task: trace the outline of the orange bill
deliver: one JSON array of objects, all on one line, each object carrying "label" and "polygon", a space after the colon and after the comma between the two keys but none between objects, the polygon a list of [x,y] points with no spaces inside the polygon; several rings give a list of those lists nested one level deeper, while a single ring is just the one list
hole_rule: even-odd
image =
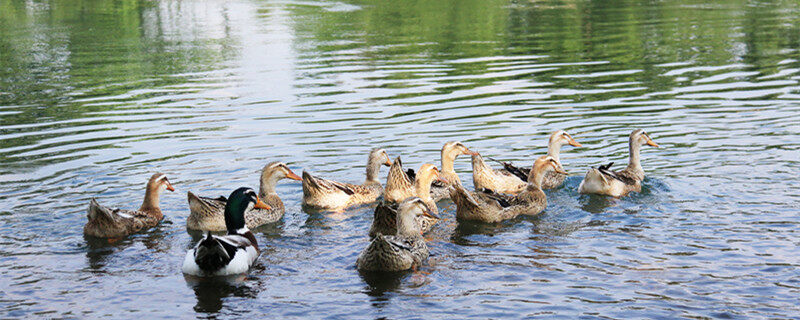
[{"label": "orange bill", "polygon": [[392,164],[392,162],[387,158],[383,164],[386,166],[391,166]]},{"label": "orange bill", "polygon": [[289,179],[300,181],[302,181],[302,178],[290,170],[289,171],[286,177]]},{"label": "orange bill", "polygon": [[176,191],[175,190],[175,189],[171,184],[169,181],[165,181],[167,185],[166,190],[168,190],[172,192]]},{"label": "orange bill", "polygon": [[582,144],[581,144],[575,140],[575,139],[570,136],[570,139],[569,144],[574,147],[582,147]]},{"label": "orange bill", "polygon": [[254,208],[269,210],[273,209],[268,205],[260,200],[259,198],[255,199],[257,200],[255,205]]},{"label": "orange bill", "polygon": [[647,145],[655,147],[659,148],[658,147],[660,146],[653,141],[653,140],[648,137]]}]

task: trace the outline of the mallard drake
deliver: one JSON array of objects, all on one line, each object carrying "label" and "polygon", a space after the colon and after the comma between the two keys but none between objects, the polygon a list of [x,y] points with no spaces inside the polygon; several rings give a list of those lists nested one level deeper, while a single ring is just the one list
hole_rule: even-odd
[{"label": "mallard drake", "polygon": [[450,197],[451,186],[457,184],[461,185],[461,181],[454,169],[454,160],[460,155],[474,155],[478,153],[472,151],[459,141],[449,141],[441,148],[441,176],[445,182],[435,180],[431,188],[431,195],[434,201],[438,202],[439,201]]},{"label": "mallard drake", "polygon": [[[373,223],[370,230],[370,237],[374,237],[377,233],[388,234],[393,234],[396,229],[397,204],[411,197],[417,197],[426,204],[431,214],[421,216],[418,222],[423,233],[428,232],[438,220],[438,208],[431,196],[431,182],[435,180],[446,182],[441,176],[437,168],[431,164],[423,164],[414,176],[414,183],[412,188],[411,182],[407,180],[408,176],[403,172],[400,157],[394,161],[387,183],[385,198],[375,209]],[[389,197],[390,189],[393,197]],[[392,177],[392,172],[396,173]]]},{"label": "mallard drake", "polygon": [[640,162],[640,150],[642,145],[646,144],[655,147],[660,147],[649,136],[643,129],[636,129],[629,135],[629,163],[627,167],[620,171],[610,171],[613,162],[606,165],[589,169],[579,187],[578,192],[585,194],[598,194],[616,197],[622,197],[633,191],[636,192],[641,192],[641,183],[644,178],[644,171]]},{"label": "mallard drake", "polygon": [[419,267],[427,258],[429,254],[428,248],[421,234],[418,217],[432,214],[423,200],[416,197],[405,199],[399,206],[396,227],[395,235],[384,235],[379,232],[359,255],[357,259],[357,266],[359,270],[370,271],[401,271]]},{"label": "mallard drake", "polygon": [[[523,188],[527,183],[530,168],[522,167],[518,167],[509,162],[504,162],[491,159],[503,165],[504,169],[491,171],[485,170],[482,175],[476,176],[475,169],[475,160],[473,157],[473,180],[476,189],[485,188],[500,192],[515,193],[514,191]],[[559,130],[551,133],[548,143],[548,151],[547,155],[552,157],[561,164],[560,157],[560,150],[563,145],[568,144],[574,147],[581,147],[583,146],[564,130]],[[542,189],[552,189],[561,186],[565,180],[566,175],[560,174],[554,171],[549,171],[544,177],[542,184]],[[510,173],[519,179],[515,180],[506,178]],[[492,178],[492,173],[498,174],[500,178]]]},{"label": "mallard drake", "polygon": [[114,238],[123,237],[142,230],[156,226],[163,218],[159,205],[160,194],[165,190],[173,191],[175,190],[164,173],[156,173],[151,176],[146,186],[144,201],[138,210],[124,210],[116,208],[112,209],[101,205],[93,198],[91,199],[87,213],[88,221],[84,227],[84,234],[90,236],[102,238]]},{"label": "mallard drake", "polygon": [[552,156],[542,156],[535,161],[528,179],[528,184],[524,190],[513,196],[495,193],[490,190],[484,190],[473,192],[468,191],[461,185],[454,186],[451,196],[457,208],[456,213],[457,219],[479,221],[491,223],[513,218],[521,214],[534,215],[544,210],[547,204],[546,196],[541,187],[542,180],[547,172],[552,170],[566,175],[562,167]]},{"label": "mallard drake", "polygon": [[[285,208],[275,189],[278,182],[283,179],[303,180],[291,170],[284,163],[275,161],[268,164],[261,170],[259,198],[273,209],[267,210],[254,210],[245,215],[247,228],[254,229],[261,225],[276,222],[282,218],[285,212]],[[192,230],[215,231],[226,231],[226,226],[224,216],[224,210],[227,200],[223,195],[217,198],[200,197],[189,191],[187,196],[190,209],[190,214],[187,220],[187,228]]]},{"label": "mallard drake", "polygon": [[238,274],[247,272],[260,253],[255,235],[246,227],[245,212],[255,209],[269,210],[271,208],[259,199],[254,190],[245,187],[234,190],[229,196],[224,208],[224,218],[228,234],[223,236],[215,236],[208,232],[204,238],[192,249],[187,252],[181,269],[184,274],[196,276],[222,276]]},{"label": "mallard drake", "polygon": [[381,164],[391,167],[391,162],[385,150],[377,148],[370,152],[367,164],[366,177],[366,181],[361,185],[357,185],[329,180],[313,176],[304,170],[302,179],[303,193],[303,204],[309,206],[322,209],[335,210],[342,209],[352,206],[374,202],[383,192],[383,188],[378,179],[378,176]]}]

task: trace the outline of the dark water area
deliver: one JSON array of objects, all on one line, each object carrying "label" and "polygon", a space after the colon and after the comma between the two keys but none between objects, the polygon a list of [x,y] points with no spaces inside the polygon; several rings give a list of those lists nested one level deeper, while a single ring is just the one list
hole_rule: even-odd
[{"label": "dark water area", "polygon": [[[800,233],[800,152],[800,4],[790,1],[402,1],[61,1],[0,1],[0,318],[190,318],[235,318],[255,316],[282,318],[577,318],[788,318],[800,315]],[[442,143],[456,139],[482,154],[527,165],[546,151],[548,133],[560,129],[569,131],[584,147],[564,147],[561,160],[571,175],[563,187],[547,192],[549,205],[543,214],[490,225],[456,222],[451,201],[439,203],[443,220],[428,236],[432,256],[420,272],[377,276],[356,271],[355,258],[366,243],[373,208],[365,207],[329,214],[302,211],[300,183],[283,181],[277,189],[288,210],[281,222],[254,230],[263,252],[248,276],[197,282],[183,277],[179,266],[199,235],[186,232],[186,190],[215,197],[241,186],[257,187],[259,169],[270,161],[282,160],[297,173],[305,170],[340,181],[363,182],[367,151],[374,147],[385,147],[391,157],[401,155],[409,168],[438,160]],[[159,226],[111,244],[82,236],[89,199],[128,209],[140,205],[146,180],[155,171],[166,172],[178,192],[164,194],[160,202],[166,218]],[[619,166],[627,162],[627,136],[633,128],[645,128],[662,148],[643,148],[642,161],[647,176],[641,193],[618,199],[581,195],[576,190],[587,168],[614,160]],[[472,188],[470,160],[458,158],[455,167],[465,185]]]}]

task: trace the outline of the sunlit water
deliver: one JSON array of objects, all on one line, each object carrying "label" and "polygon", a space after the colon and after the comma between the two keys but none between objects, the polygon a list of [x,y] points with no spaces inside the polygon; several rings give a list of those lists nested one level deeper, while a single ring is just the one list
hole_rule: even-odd
[{"label": "sunlit water", "polygon": [[[719,1],[714,3],[669,1],[402,1],[327,2],[295,1],[30,1],[0,1],[0,307],[3,317],[141,317],[244,316],[367,318],[490,318],[542,316],[655,317],[790,317],[799,315],[800,171],[800,5],[790,2]],[[564,187],[548,192],[549,207],[541,216],[488,225],[455,222],[452,202],[439,203],[445,218],[429,237],[432,256],[421,272],[375,278],[359,275],[354,266],[357,254],[366,244],[372,212],[369,206],[335,215],[302,212],[300,183],[286,181],[277,188],[288,209],[283,222],[256,230],[264,252],[246,279],[194,284],[179,273],[183,255],[195,242],[185,227],[188,189],[209,196],[223,195],[240,186],[257,187],[257,171],[269,161],[282,160],[298,173],[305,169],[340,181],[361,182],[368,149],[381,146],[416,169],[422,162],[437,162],[442,143],[457,139],[483,154],[528,165],[544,151],[548,133],[561,128],[569,131],[584,147],[564,147],[562,161],[571,175]],[[160,226],[112,244],[82,236],[88,199],[132,209],[140,204],[146,179],[155,171],[166,172],[178,191],[161,197],[166,219]],[[634,128],[645,128],[662,148],[643,148],[642,159],[647,176],[642,193],[621,199],[581,196],[575,191],[586,168],[610,161],[625,165],[628,133]],[[465,184],[471,187],[470,159],[459,157],[455,166]]]}]

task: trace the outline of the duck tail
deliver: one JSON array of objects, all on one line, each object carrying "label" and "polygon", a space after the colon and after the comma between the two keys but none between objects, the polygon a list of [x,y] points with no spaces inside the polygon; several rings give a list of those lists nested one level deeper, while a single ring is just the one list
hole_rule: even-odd
[{"label": "duck tail", "polygon": [[231,261],[232,257],[223,245],[220,240],[212,236],[211,232],[207,232],[205,237],[197,246],[195,250],[195,262],[200,269],[207,272],[212,272],[223,268]]},{"label": "duck tail", "polygon": [[454,184],[451,190],[451,199],[455,202],[457,207],[462,206],[472,206],[477,207],[479,206],[476,200],[469,193],[464,187],[458,184]]},{"label": "duck tail", "polygon": [[114,220],[112,212],[110,209],[102,206],[95,200],[97,199],[91,198],[89,207],[87,211],[87,216],[89,221],[92,221],[100,219],[104,219],[113,221]]},{"label": "duck tail", "polygon": [[307,192],[312,189],[314,190],[318,190],[322,189],[322,188],[316,177],[313,176],[306,171],[303,171],[302,176],[302,183],[303,189],[305,193],[309,193]]}]

